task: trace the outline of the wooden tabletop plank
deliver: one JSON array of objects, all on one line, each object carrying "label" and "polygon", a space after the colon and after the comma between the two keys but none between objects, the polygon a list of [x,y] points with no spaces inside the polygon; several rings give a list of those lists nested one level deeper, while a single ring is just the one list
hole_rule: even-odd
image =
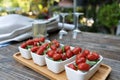
[{"label": "wooden tabletop plank", "polygon": [[[104,57],[103,62],[104,63],[112,67],[112,71],[106,80],[120,80],[120,49],[120,36],[114,36],[102,34],[98,34],[92,33],[82,32],[82,34],[79,34],[77,39],[75,40],[72,39],[71,33],[70,33],[64,37],[65,38],[61,40],[57,38],[59,37],[57,33],[56,35],[57,31],[56,33],[49,34],[49,37],[47,37],[51,40],[54,39],[58,39],[61,43],[70,44],[73,46],[79,45],[80,46],[83,48],[88,48],[88,49],[97,51]],[[14,60],[12,56],[13,56],[14,53],[18,52],[18,47],[22,42],[10,44],[9,46],[0,48],[0,80],[50,80],[44,76],[43,75],[38,73],[27,67],[26,67],[23,65]]]},{"label": "wooden tabletop plank", "polygon": [[[32,59],[30,60],[28,60],[22,57],[20,53],[21,52],[18,52],[13,55],[13,56],[15,60],[28,67],[39,73],[44,75],[50,79],[53,80],[67,80],[66,74],[64,70],[63,72],[57,74],[55,73],[54,73],[48,69],[47,70],[47,66],[38,66],[38,65],[34,63]],[[101,64],[97,72],[92,76],[90,80],[101,80],[99,79],[104,80],[105,80],[108,75],[109,75],[111,71],[111,67],[105,64]]]}]

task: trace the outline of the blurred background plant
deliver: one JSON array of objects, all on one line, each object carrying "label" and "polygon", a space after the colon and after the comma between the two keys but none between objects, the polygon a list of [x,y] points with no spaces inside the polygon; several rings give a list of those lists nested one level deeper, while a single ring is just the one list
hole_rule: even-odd
[{"label": "blurred background plant", "polygon": [[112,4],[109,4],[101,6],[98,12],[98,13],[97,17],[99,25],[104,26],[109,29],[109,30],[111,34],[115,34],[116,28],[119,22],[120,18],[120,7],[119,2],[115,1],[117,2],[113,2]]},{"label": "blurred background plant", "polygon": [[49,11],[48,10],[51,5],[52,3],[53,5],[53,1],[57,1],[57,2],[60,0],[0,0],[0,16],[2,16],[13,13],[21,14],[27,16],[29,16],[33,18],[40,18],[44,19],[50,17],[48,16],[49,12],[48,14]]},{"label": "blurred background plant", "polygon": [[0,0],[0,15],[6,15],[11,13],[15,13],[15,11],[18,11],[18,6],[19,8],[18,2],[15,0]]},{"label": "blurred background plant", "polygon": [[85,18],[89,18],[88,19],[92,18],[94,20],[94,24],[91,26],[84,25],[81,30],[85,31],[94,32],[106,34],[115,34],[116,28],[120,19],[120,0],[87,0],[86,5],[84,7]]}]

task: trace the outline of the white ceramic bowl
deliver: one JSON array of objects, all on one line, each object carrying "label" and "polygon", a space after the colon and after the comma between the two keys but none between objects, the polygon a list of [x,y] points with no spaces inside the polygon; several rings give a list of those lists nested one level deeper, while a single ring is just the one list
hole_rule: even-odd
[{"label": "white ceramic bowl", "polygon": [[45,57],[45,58],[47,66],[47,68],[51,71],[55,73],[59,73],[63,71],[64,71],[65,67],[64,69],[64,65],[71,62],[75,60],[75,56],[72,57],[64,61],[59,61],[61,62],[54,61],[48,58],[47,54]]},{"label": "white ceramic bowl", "polygon": [[[19,46],[18,48],[20,52],[22,57],[26,59],[31,59],[32,58],[30,49],[26,49],[22,48]],[[50,42],[49,40],[45,40],[45,43]]]},{"label": "white ceramic bowl", "polygon": [[45,55],[39,55],[35,53],[31,52],[32,58],[34,63],[40,66],[42,66],[46,65],[45,59]]},{"label": "white ceramic bowl", "polygon": [[32,58],[31,55],[30,50],[22,48],[19,46],[18,48],[20,52],[22,57],[26,59],[31,59]]},{"label": "white ceramic bowl", "polygon": [[75,63],[75,61],[67,64],[65,65],[65,69],[67,77],[68,80],[87,80],[91,77],[92,77],[93,74],[97,71],[100,66],[101,61],[102,63],[103,58],[104,57],[100,56],[100,60],[92,67],[91,67],[89,71],[83,72],[79,70],[76,71],[68,67],[69,64],[74,63]]}]

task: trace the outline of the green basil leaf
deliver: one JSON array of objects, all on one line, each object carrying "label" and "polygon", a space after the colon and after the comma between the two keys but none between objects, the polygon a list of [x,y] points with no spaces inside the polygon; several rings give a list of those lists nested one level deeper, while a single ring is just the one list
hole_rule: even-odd
[{"label": "green basil leaf", "polygon": [[91,61],[88,60],[85,62],[91,66],[93,66],[99,61]]}]

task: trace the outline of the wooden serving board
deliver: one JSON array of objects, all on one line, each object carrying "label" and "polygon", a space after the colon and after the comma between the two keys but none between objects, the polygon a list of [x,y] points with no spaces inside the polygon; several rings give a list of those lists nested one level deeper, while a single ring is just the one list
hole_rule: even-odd
[{"label": "wooden serving board", "polygon": [[[32,59],[30,60],[24,59],[20,54],[20,52],[18,52],[13,55],[13,56],[15,60],[16,60],[22,64],[28,67],[41,74],[47,77],[52,80],[67,80],[67,78],[64,70],[63,72],[62,72],[58,74],[56,74],[48,70],[46,66],[42,66],[42,67],[35,64],[34,63]],[[103,64],[101,64],[100,67],[96,73],[92,76],[90,80],[105,80],[111,71],[112,70],[110,66]]]}]

